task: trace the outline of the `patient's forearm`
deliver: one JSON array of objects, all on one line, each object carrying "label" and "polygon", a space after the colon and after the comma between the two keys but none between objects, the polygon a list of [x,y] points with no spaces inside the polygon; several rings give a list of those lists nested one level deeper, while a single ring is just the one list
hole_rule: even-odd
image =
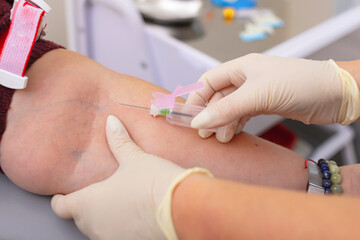
[{"label": "patient's forearm", "polygon": [[68,193],[110,176],[118,166],[107,146],[105,135],[105,122],[109,114],[117,115],[126,126],[135,142],[146,151],[170,160],[184,167],[198,166],[207,168],[219,177],[250,183],[296,189],[305,191],[307,180],[307,171],[304,167],[304,160],[293,152],[259,138],[243,133],[227,144],[220,144],[213,138],[205,140],[198,137],[195,130],[171,125],[163,119],[150,117],[149,111],[121,106],[117,102],[133,104],[143,106],[150,106],[151,93],[163,90],[159,87],[138,79],[113,72],[85,57],[65,50],[56,50],[46,54],[33,65],[26,74],[29,78],[28,88],[23,91],[16,91],[8,115],[7,128],[1,143],[1,164],[5,172],[16,184],[30,191],[43,194]]}]

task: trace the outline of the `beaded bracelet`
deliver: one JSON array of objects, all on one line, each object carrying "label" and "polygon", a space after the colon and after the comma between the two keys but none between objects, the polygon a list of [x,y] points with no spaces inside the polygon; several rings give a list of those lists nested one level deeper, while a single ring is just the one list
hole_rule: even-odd
[{"label": "beaded bracelet", "polygon": [[318,166],[319,166],[322,173],[323,180],[323,184],[322,182],[324,188],[325,194],[331,194],[340,195],[343,191],[342,187],[340,185],[342,178],[340,174],[340,169],[335,161],[329,160],[320,159],[318,162]]}]

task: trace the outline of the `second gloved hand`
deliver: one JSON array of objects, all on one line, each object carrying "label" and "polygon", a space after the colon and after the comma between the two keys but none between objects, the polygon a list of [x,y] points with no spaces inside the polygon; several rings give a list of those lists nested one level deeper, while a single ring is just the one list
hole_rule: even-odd
[{"label": "second gloved hand", "polygon": [[119,168],[110,178],[65,196],[61,195],[54,196],[52,200],[52,207],[55,213],[62,218],[73,219],[80,230],[92,240],[145,239],[177,239],[171,216],[171,199],[173,190],[184,178],[193,173],[210,174],[206,170],[198,168],[186,170],[162,158],[143,152],[130,138],[125,128],[115,116],[109,116],[107,121],[106,134],[110,148],[119,164]]},{"label": "second gloved hand", "polygon": [[[359,118],[360,110],[359,90],[353,77],[346,71],[337,66],[334,61],[315,61],[303,59],[287,58],[255,54],[250,54],[223,64],[205,73],[199,80],[204,83],[205,88],[190,95],[186,104],[204,105],[208,102],[208,107],[199,114],[192,122],[192,127],[200,129],[213,128],[226,125],[235,121],[239,125],[234,127],[224,136],[217,136],[218,140],[225,142],[229,141],[235,133],[239,133],[249,118],[261,114],[277,114],[289,118],[301,121],[307,124],[328,124],[335,123],[348,124]],[[209,133],[199,132],[204,137],[208,137]]]}]

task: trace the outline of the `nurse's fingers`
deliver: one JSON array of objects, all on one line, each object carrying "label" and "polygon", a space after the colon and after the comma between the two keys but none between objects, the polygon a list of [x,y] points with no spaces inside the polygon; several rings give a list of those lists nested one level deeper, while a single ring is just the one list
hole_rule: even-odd
[{"label": "nurse's fingers", "polygon": [[119,168],[124,168],[130,162],[137,159],[141,156],[145,154],[142,149],[135,144],[130,137],[125,127],[117,117],[110,115],[107,120],[106,129],[106,135],[109,146],[115,158],[119,164]]},{"label": "nurse's fingers", "polygon": [[233,122],[223,127],[219,128],[217,132],[216,133],[216,138],[219,142],[224,143],[228,143],[234,136],[236,131],[237,125],[238,127],[238,122]]},{"label": "nurse's fingers", "polygon": [[235,135],[237,135],[241,133],[246,124],[250,119],[250,117],[248,116],[246,116],[242,118],[238,121],[238,124],[236,128]]},{"label": "nurse's fingers", "polygon": [[[225,88],[215,93],[209,101],[207,105],[208,106],[210,106],[218,101],[222,98],[235,91],[236,89],[236,87],[232,86]],[[207,138],[211,136],[213,133],[214,132],[203,130],[205,129],[200,129],[198,132],[199,136],[203,138]],[[223,131],[219,130],[223,133],[220,135],[224,137],[219,137],[221,136],[217,134],[217,136],[221,139],[225,138],[225,131]]]},{"label": "nurse's fingers", "polygon": [[199,105],[204,106],[216,92],[228,87],[233,86],[237,88],[241,86],[244,82],[246,78],[244,73],[241,71],[241,67],[238,66],[242,64],[241,58],[240,58],[222,64],[208,71],[202,75],[198,81],[204,83],[204,88],[200,90],[194,92],[190,94],[186,102],[188,104]]}]

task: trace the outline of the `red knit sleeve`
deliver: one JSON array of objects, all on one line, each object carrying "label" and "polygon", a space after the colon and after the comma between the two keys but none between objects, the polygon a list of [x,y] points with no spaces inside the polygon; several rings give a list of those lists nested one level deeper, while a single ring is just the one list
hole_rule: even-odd
[{"label": "red knit sleeve", "polygon": [[[11,100],[15,90],[11,89],[5,87],[0,85],[0,141],[3,134],[5,130],[6,124],[6,119],[7,113],[10,107]],[[43,55],[48,52],[55,49],[64,48],[59,45],[52,42],[41,39],[36,42],[33,49],[31,54],[26,68],[28,69],[33,63]],[[0,0],[0,37],[7,31],[10,26],[10,11],[12,7],[13,0]],[[0,172],[2,172],[1,167],[0,168]]]}]

